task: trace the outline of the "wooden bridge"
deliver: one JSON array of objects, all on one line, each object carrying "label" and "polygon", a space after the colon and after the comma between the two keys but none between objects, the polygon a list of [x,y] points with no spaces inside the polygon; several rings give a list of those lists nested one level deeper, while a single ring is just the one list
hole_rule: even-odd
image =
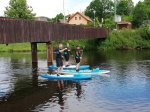
[{"label": "wooden bridge", "polygon": [[47,22],[42,21],[26,20],[21,19],[5,18],[0,18],[0,44],[18,43],[29,42],[31,43],[31,47],[32,59],[33,68],[37,67],[37,59],[38,61],[37,54],[37,43],[46,43],[47,45],[47,53],[48,65],[52,64],[53,58],[53,50],[52,43],[50,42],[58,40],[59,41],[64,40],[68,40],[87,39],[106,38],[107,34],[108,36],[109,31],[108,29],[100,28],[89,27],[85,26],[81,26],[65,24],[55,24]]}]

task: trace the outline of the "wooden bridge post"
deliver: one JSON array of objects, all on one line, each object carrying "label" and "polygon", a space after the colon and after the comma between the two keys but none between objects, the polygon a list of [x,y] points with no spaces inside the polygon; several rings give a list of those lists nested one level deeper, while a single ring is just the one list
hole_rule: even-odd
[{"label": "wooden bridge post", "polygon": [[51,41],[45,44],[47,44],[47,62],[48,66],[53,64],[53,46]]},{"label": "wooden bridge post", "polygon": [[32,62],[32,71],[37,71],[38,67],[38,63],[37,50],[37,43],[33,43],[35,42],[31,43],[31,48]]}]

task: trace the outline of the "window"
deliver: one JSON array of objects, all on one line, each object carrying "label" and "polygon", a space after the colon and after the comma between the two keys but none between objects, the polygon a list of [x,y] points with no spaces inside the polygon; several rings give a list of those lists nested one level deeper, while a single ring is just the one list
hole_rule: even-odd
[{"label": "window", "polygon": [[81,20],[81,17],[79,17],[79,20]]},{"label": "window", "polygon": [[75,17],[75,20],[77,20],[77,17]]}]

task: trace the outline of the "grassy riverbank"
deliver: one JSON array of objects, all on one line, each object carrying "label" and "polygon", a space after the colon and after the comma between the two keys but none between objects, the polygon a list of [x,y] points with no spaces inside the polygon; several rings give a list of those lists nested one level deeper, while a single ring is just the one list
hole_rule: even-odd
[{"label": "grassy riverbank", "polygon": [[142,28],[134,30],[125,29],[123,30],[119,30],[113,31],[111,32],[106,40],[102,42],[98,48],[101,49],[105,50],[120,49],[128,49],[126,50],[135,49],[150,49],[150,28],[148,27],[142,27]]},{"label": "grassy riverbank", "polygon": [[[31,44],[29,43],[17,43],[13,44],[7,44],[9,45],[4,44],[0,44],[0,52],[27,52],[31,51]],[[38,44],[38,50],[41,51],[47,50],[46,49],[46,45],[44,44],[40,44],[42,43]]]},{"label": "grassy riverbank", "polygon": [[[30,52],[31,50],[31,44],[29,43],[16,43],[12,44],[7,44],[9,45],[4,44],[0,44],[0,52]],[[69,44],[69,48],[70,47],[73,49],[75,49],[76,46],[79,45],[85,49],[86,50],[95,48],[93,47],[97,45],[95,45],[95,40],[66,40],[64,41],[60,41],[62,42],[64,46],[68,43]],[[40,43],[36,44],[38,45],[38,51],[46,51],[46,44],[44,43]],[[55,49],[56,47],[58,43],[59,42],[54,41],[56,42],[53,42],[53,45]]]}]

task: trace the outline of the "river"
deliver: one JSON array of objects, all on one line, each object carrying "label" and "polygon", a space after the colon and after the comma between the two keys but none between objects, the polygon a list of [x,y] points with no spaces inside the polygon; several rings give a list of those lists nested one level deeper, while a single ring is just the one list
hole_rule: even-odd
[{"label": "river", "polygon": [[[39,72],[35,73],[32,72],[31,58],[31,54],[26,52],[8,53],[0,53],[0,112],[93,112],[149,112],[150,106],[150,50],[144,50],[142,51],[120,51],[98,52],[84,52],[82,62],[82,64],[89,64],[93,68],[98,67],[102,69],[106,69],[112,71],[108,74],[104,75],[99,75],[92,76],[92,80],[80,81],[55,81],[44,79],[38,76],[39,74],[48,72],[47,71],[46,53],[38,53],[38,60]],[[71,65],[75,61],[71,60]]]}]

